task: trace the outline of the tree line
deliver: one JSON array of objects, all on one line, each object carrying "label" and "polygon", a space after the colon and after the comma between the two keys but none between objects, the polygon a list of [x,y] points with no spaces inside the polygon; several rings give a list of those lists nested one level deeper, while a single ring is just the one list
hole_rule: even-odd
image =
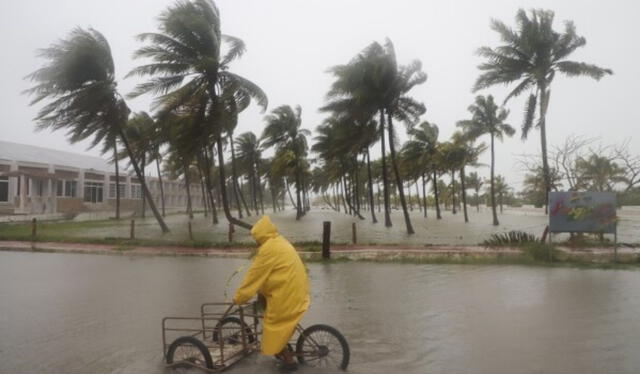
[{"label": "tree line", "polygon": [[[485,59],[472,91],[485,90],[496,85],[516,85],[500,104],[492,95],[478,95],[469,108],[468,117],[455,123],[458,129],[448,140],[439,140],[439,127],[423,118],[427,106],[410,95],[412,90],[428,80],[419,60],[401,66],[397,61],[393,42],[371,43],[346,63],[328,69],[334,78],[320,111],[326,114],[310,146],[311,132],[302,126],[302,107],[283,105],[268,112],[261,135],[250,132],[235,134],[240,114],[253,103],[266,112],[268,96],[257,84],[233,71],[233,62],[242,57],[247,47],[241,39],[221,33],[220,13],[212,0],[178,1],[159,15],[157,30],[136,36],[143,45],[134,52],[134,57],[145,61],[126,75],[146,79],[128,93],[119,92],[115,74],[115,66],[108,41],[98,30],[76,28],[65,38],[38,53],[47,63],[27,77],[35,84],[26,92],[33,96],[32,105],[45,101],[35,118],[39,129],[66,130],[71,143],[87,139],[113,159],[119,184],[118,160],[127,159],[141,183],[144,200],[164,232],[170,231],[165,222],[164,192],[161,187],[160,210],[151,197],[145,177],[145,167],[155,167],[159,177],[183,178],[188,190],[187,214],[194,214],[189,188],[194,182],[202,187],[206,215],[210,215],[213,224],[218,223],[219,208],[230,223],[249,229],[251,225],[243,221],[244,216],[263,213],[269,201],[274,211],[285,209],[287,196],[299,219],[310,210],[312,193],[330,208],[377,222],[376,207],[386,226],[392,226],[391,211],[393,202],[400,204],[408,234],[414,233],[409,211],[415,206],[427,215],[428,202],[436,208],[436,218],[441,219],[440,204],[450,205],[454,215],[461,206],[467,223],[467,189],[475,190],[475,204],[479,207],[479,191],[483,184],[488,185],[494,225],[499,224],[496,207],[510,191],[504,179],[495,175],[495,141],[515,135],[515,129],[506,122],[510,112],[503,107],[513,97],[528,93],[522,136],[525,140],[533,127],[541,131],[540,175],[545,196],[552,189],[554,169],[549,166],[546,115],[550,100],[550,87],[556,73],[600,79],[612,71],[597,66],[565,59],[574,51],[587,43],[568,21],[561,33],[553,29],[554,12],[544,10],[518,11],[515,29],[495,19],[490,27],[500,35],[501,45],[480,48],[477,53]],[[153,95],[152,113],[131,113],[126,100],[143,95]],[[479,166],[478,157],[487,150],[491,151],[490,179],[486,182],[467,169]],[[400,145],[398,123],[405,126],[409,140]],[[116,186],[116,215],[119,219],[120,187]],[[371,148],[380,148],[380,159],[371,159]],[[263,157],[265,150],[272,150],[273,157]]]}]

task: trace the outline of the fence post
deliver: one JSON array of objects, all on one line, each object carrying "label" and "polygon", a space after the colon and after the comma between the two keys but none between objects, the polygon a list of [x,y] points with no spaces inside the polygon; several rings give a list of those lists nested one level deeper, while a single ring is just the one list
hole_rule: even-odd
[{"label": "fence post", "polygon": [[353,222],[352,225],[352,242],[353,244],[357,244],[357,227],[355,222]]},{"label": "fence post", "polygon": [[35,218],[33,218],[31,224],[31,233],[32,239],[35,239],[37,234],[37,219]]},{"label": "fence post", "polygon": [[324,260],[328,260],[331,256],[330,251],[330,244],[331,226],[331,222],[329,221],[324,221],[323,224],[323,232],[322,253],[322,257]]},{"label": "fence post", "polygon": [[190,220],[188,222],[188,232],[190,240],[194,240],[193,239],[192,224]]},{"label": "fence post", "polygon": [[132,219],[130,222],[130,239],[135,239],[135,220]]},{"label": "fence post", "polygon": [[228,236],[228,240],[229,242],[233,242],[234,227],[233,223],[230,223],[229,226]]}]

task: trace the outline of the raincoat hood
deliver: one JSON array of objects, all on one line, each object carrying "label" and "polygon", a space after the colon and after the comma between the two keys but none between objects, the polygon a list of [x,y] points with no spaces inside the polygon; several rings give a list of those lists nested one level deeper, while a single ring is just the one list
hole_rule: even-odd
[{"label": "raincoat hood", "polygon": [[251,230],[251,234],[256,241],[261,245],[265,243],[268,240],[274,238],[278,235],[278,231],[276,226],[270,220],[269,216],[262,216],[254,225]]}]

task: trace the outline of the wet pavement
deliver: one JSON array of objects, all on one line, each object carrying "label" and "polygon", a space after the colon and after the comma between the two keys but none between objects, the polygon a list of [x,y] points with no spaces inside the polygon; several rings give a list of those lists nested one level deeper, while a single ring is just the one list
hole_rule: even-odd
[{"label": "wet pavement", "polygon": [[[637,373],[640,363],[640,320],[636,317],[640,306],[640,272],[632,270],[588,270],[515,266],[426,265],[352,263],[309,264],[313,305],[303,320],[303,324],[327,323],[341,330],[350,343],[352,356],[349,373]],[[171,373],[163,365],[160,322],[167,315],[197,315],[202,302],[222,299],[228,276],[247,260],[185,257],[137,257],[0,252],[0,373]],[[233,373],[278,373],[272,358],[253,355],[228,372]],[[304,369],[300,373],[326,373],[331,371]],[[233,289],[241,277],[235,277]]]}]

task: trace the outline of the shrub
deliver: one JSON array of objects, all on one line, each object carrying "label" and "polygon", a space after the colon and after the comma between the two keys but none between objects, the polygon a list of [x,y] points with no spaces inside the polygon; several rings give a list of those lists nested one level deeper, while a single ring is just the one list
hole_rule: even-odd
[{"label": "shrub", "polygon": [[481,244],[486,247],[517,246],[521,246],[527,244],[534,243],[538,243],[541,241],[534,235],[526,232],[520,231],[510,231],[508,232],[500,233],[496,233],[492,234],[489,238],[481,243]]},{"label": "shrub", "polygon": [[524,246],[524,251],[532,257],[535,261],[548,262],[553,262],[555,259],[555,250],[553,246],[549,244],[538,242],[530,243]]}]

